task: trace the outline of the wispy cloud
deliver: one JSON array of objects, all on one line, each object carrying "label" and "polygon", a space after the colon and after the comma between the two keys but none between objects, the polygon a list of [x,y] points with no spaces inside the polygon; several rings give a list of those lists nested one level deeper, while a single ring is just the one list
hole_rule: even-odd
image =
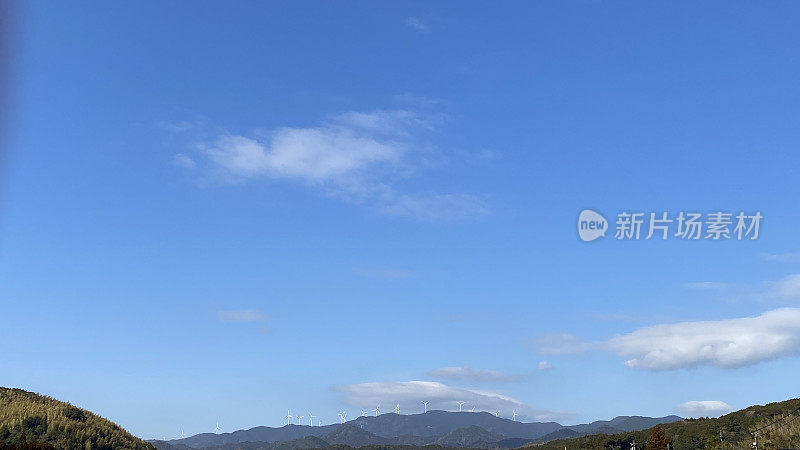
[{"label": "wispy cloud", "polygon": [[462,380],[466,380],[484,382],[501,382],[514,381],[519,379],[519,377],[492,370],[478,369],[468,366],[460,366],[456,367],[445,367],[431,370],[426,374],[432,377],[441,379]]},{"label": "wispy cloud", "polygon": [[566,355],[582,353],[596,347],[596,344],[582,342],[578,336],[570,333],[548,333],[536,338],[531,341],[532,346],[538,348],[543,355]]},{"label": "wispy cloud", "polygon": [[174,156],[172,162],[177,166],[186,169],[190,169],[196,167],[196,162],[189,156],[183,153],[179,153]]},{"label": "wispy cloud", "polygon": [[156,122],[156,126],[164,130],[174,133],[180,133],[185,132],[193,128],[194,124],[188,121],[179,121],[175,122],[163,121]]},{"label": "wispy cloud", "polygon": [[635,369],[656,370],[671,370],[700,366],[712,366],[722,368],[735,368],[800,354],[800,308],[784,308],[766,312],[758,316],[714,321],[685,322],[644,327],[627,334],[619,335],[603,342],[583,342],[572,334],[547,335],[537,341],[541,352],[552,355],[577,353],[593,350],[600,350],[616,354],[624,358],[627,366]]},{"label": "wispy cloud", "polygon": [[635,323],[652,323],[669,320],[669,317],[663,315],[643,314],[619,313],[614,313],[602,312],[593,314],[593,317],[599,321],[608,322]]},{"label": "wispy cloud", "polygon": [[245,309],[241,310],[226,310],[217,312],[218,319],[224,322],[259,322],[267,320],[268,316],[262,311],[254,309]]},{"label": "wispy cloud", "polygon": [[768,283],[775,295],[785,300],[795,300],[800,299],[800,274],[794,274],[785,277],[775,282]]},{"label": "wispy cloud", "polygon": [[[417,217],[426,220],[456,220],[488,214],[489,209],[483,197],[466,193],[408,192],[393,187],[397,179],[412,176],[419,167],[427,165],[430,159],[425,156],[430,147],[420,140],[422,135],[433,130],[444,120],[441,115],[423,115],[411,110],[382,110],[370,112],[350,111],[337,115],[317,126],[305,128],[280,128],[259,136],[248,136],[224,133],[209,140],[203,140],[197,147],[206,169],[218,179],[232,181],[262,178],[302,184],[330,196],[353,202],[370,204],[386,214]],[[185,167],[193,167],[198,162],[189,155],[177,154],[174,160],[176,164]]]},{"label": "wispy cloud", "polygon": [[529,419],[538,421],[567,420],[572,418],[574,414],[557,412],[533,408],[518,400],[495,392],[454,387],[436,382],[422,381],[390,382],[375,382],[335,386],[332,389],[343,394],[347,403],[353,406],[362,407],[372,407],[379,404],[391,404],[400,403],[402,409],[418,411],[422,409],[421,401],[429,401],[428,409],[458,410],[457,401],[466,402],[465,408],[470,410],[473,406],[479,411],[499,412],[507,417],[513,410],[527,415]]},{"label": "wispy cloud", "polygon": [[727,297],[753,301],[768,302],[779,304],[793,303],[800,300],[800,274],[791,274],[779,279],[766,281],[755,283],[729,283],[717,281],[705,281],[686,283],[684,287],[694,289],[712,291],[718,291]]},{"label": "wispy cloud", "polygon": [[419,19],[415,17],[410,17],[406,19],[406,25],[415,31],[422,33],[430,32],[430,27]]},{"label": "wispy cloud", "polygon": [[688,418],[713,417],[717,417],[731,411],[734,408],[722,401],[687,401],[677,406],[676,411],[682,416]]},{"label": "wispy cloud", "polygon": [[762,253],[758,256],[762,259],[766,261],[781,262],[800,262],[800,253]]},{"label": "wispy cloud", "polygon": [[412,216],[434,221],[447,220],[459,220],[475,216],[481,216],[489,213],[489,209],[484,199],[475,195],[463,194],[419,194],[411,195],[405,194],[397,197],[383,206],[383,211],[391,215]]},{"label": "wispy cloud", "polygon": [[686,283],[684,286],[688,288],[695,289],[702,289],[717,290],[722,289],[728,287],[728,284],[720,282],[708,281],[701,281],[699,282],[694,282]]},{"label": "wispy cloud", "polygon": [[553,365],[549,362],[545,360],[539,362],[537,367],[538,367],[539,370],[551,370],[553,367]]}]

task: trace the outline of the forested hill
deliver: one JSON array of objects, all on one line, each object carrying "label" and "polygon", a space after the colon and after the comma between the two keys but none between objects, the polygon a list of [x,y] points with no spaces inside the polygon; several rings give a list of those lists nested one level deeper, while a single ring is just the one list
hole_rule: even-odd
[{"label": "forested hill", "polygon": [[155,450],[152,445],[130,434],[114,423],[87,411],[49,397],[18,389],[0,387],[0,449],[71,449],[113,450],[121,449],[138,450]]},{"label": "forested hill", "polygon": [[[758,431],[758,448],[767,450],[772,449],[789,449],[800,448],[800,398],[786,401],[773,403],[762,406],[752,406],[715,419],[691,419],[659,425],[666,437],[674,450],[719,449],[721,431],[725,450],[750,449],[753,442],[752,432]],[[661,450],[667,446],[650,444],[654,428],[646,430],[615,434],[595,434],[569,439],[559,439],[535,446],[535,450],[588,449],[629,449],[633,440],[637,441],[637,449]]]}]

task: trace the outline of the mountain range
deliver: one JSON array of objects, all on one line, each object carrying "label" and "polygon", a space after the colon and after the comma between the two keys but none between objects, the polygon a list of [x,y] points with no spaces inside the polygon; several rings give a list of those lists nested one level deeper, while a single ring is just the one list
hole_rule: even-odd
[{"label": "mountain range", "polygon": [[275,428],[264,426],[222,434],[204,433],[182,439],[166,441],[149,441],[160,450],[217,449],[223,450],[246,449],[286,450],[304,448],[324,448],[339,444],[355,447],[369,446],[404,445],[416,446],[433,445],[445,447],[494,448],[514,448],[529,443],[582,436],[597,433],[611,434],[646,429],[659,424],[683,420],[677,416],[654,418],[638,416],[620,416],[608,421],[598,421],[586,424],[566,426],[553,422],[535,422],[525,423],[497,417],[489,413],[431,411],[421,414],[401,415],[390,413],[374,416],[362,416],[342,424],[321,426],[291,425]]}]

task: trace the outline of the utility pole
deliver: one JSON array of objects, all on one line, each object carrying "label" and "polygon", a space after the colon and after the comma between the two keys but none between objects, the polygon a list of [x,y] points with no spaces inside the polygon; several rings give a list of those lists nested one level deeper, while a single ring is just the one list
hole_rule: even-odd
[{"label": "utility pole", "polygon": [[758,433],[757,431],[753,433],[752,433],[754,440],[751,446],[752,449],[754,450],[758,450],[758,440],[757,442],[758,437]]},{"label": "utility pole", "polygon": [[719,435],[721,450],[724,450],[724,440],[723,431],[721,430],[719,430]]}]

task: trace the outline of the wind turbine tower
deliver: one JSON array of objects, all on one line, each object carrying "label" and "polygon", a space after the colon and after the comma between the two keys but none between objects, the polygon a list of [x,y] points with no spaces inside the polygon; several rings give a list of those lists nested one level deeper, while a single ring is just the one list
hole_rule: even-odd
[{"label": "wind turbine tower", "polygon": [[376,418],[379,414],[379,406],[378,404],[374,410],[375,412],[375,413]]},{"label": "wind turbine tower", "polygon": [[309,411],[309,421],[310,421],[309,425],[312,426],[313,426],[313,418],[317,416],[313,416]]},{"label": "wind turbine tower", "polygon": [[286,425],[290,425],[290,419],[294,417],[291,415],[290,414],[289,410],[287,410],[287,414],[284,420],[286,421]]},{"label": "wind turbine tower", "polygon": [[462,408],[463,404],[467,403],[465,402],[458,401],[456,402],[459,406],[459,412],[462,412]]},{"label": "wind turbine tower", "polygon": [[303,416],[297,416],[297,423],[298,425],[302,425],[302,419],[305,417]]},{"label": "wind turbine tower", "polygon": [[340,418],[340,424],[341,424],[345,423],[346,419],[346,412],[340,412],[342,413],[338,413],[338,414]]},{"label": "wind turbine tower", "polygon": [[400,407],[399,403],[398,403],[395,408],[394,412],[399,415],[400,413]]},{"label": "wind turbine tower", "polygon": [[429,402],[430,401],[421,401],[422,404],[423,402],[424,408],[424,413],[427,413],[427,406]]},{"label": "wind turbine tower", "polygon": [[215,433],[217,433],[217,434],[221,432],[222,430],[222,429],[219,424],[217,421],[215,429]]},{"label": "wind turbine tower", "polygon": [[366,411],[362,409],[363,410],[359,410],[361,411],[361,416],[366,416],[368,412],[369,411]]},{"label": "wind turbine tower", "polygon": [[515,410],[512,410],[513,414],[513,419],[511,420],[516,421],[516,418],[518,414],[517,414]]}]

